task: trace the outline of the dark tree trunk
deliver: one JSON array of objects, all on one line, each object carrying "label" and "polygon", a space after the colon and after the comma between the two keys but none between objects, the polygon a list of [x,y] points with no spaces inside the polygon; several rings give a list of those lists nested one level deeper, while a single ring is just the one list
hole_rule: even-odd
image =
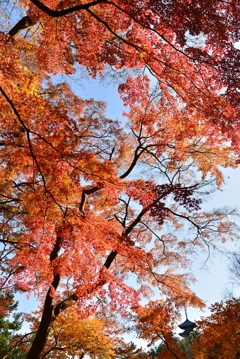
[{"label": "dark tree trunk", "polygon": [[53,308],[54,310],[52,303],[53,299],[50,294],[50,290],[49,290],[46,296],[45,303],[41,320],[38,330],[31,347],[27,355],[26,359],[40,359],[40,356],[45,346],[47,339],[51,323],[53,319]]},{"label": "dark tree trunk", "polygon": [[[41,321],[35,337],[29,352],[28,353],[26,359],[40,359],[41,354],[45,346],[49,332],[51,324],[54,319],[54,311],[55,307],[53,304],[53,298],[51,294],[51,287],[55,290],[57,289],[60,281],[60,276],[57,272],[54,276],[53,280],[49,289],[46,296]],[[52,251],[50,255],[50,262],[51,262],[58,257],[58,254],[61,248],[61,238],[57,236],[56,242]]]},{"label": "dark tree trunk", "polygon": [[15,38],[17,38],[21,33],[24,29],[28,28],[33,25],[34,25],[34,23],[30,18],[29,16],[25,16],[10,30],[8,34],[12,37]]}]

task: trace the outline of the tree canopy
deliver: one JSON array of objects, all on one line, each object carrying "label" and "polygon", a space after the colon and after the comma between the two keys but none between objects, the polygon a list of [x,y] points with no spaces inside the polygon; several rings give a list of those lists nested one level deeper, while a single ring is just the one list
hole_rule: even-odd
[{"label": "tree canopy", "polygon": [[211,307],[211,315],[207,318],[199,322],[199,327],[202,331],[201,335],[197,338],[193,344],[194,355],[194,359],[207,359],[216,358],[223,359],[227,357],[234,359],[238,359],[240,355],[240,344],[239,337],[240,333],[239,314],[239,308],[240,304],[239,301],[228,300],[224,302],[216,303]]},{"label": "tree canopy", "polygon": [[[82,1],[22,0],[12,4],[6,1],[1,2],[2,16],[0,39],[0,119],[1,123],[0,152],[1,161],[0,192],[1,292],[14,291],[38,295],[41,309],[34,320],[34,335],[26,359],[50,358],[49,346],[57,323],[64,319],[73,305],[78,314],[75,318],[77,329],[79,317],[84,322],[103,306],[126,317],[137,316],[139,334],[154,342],[155,331],[150,338],[148,328],[152,326],[162,330],[163,317],[168,330],[161,335],[170,342],[178,309],[189,305],[202,307],[203,303],[192,291],[190,285],[193,279],[190,268],[192,254],[201,250],[215,248],[222,242],[239,237],[232,217],[235,211],[218,209],[207,212],[202,206],[204,197],[224,183],[222,168],[239,165],[239,51],[234,45],[239,39],[239,6],[236,0],[231,2],[214,0],[196,1],[178,0],[110,1],[106,0]],[[66,79],[70,75],[77,77],[84,70],[93,78],[106,76],[118,83],[118,91],[126,110],[126,123],[105,117],[105,103],[92,99],[82,99],[62,80],[55,81],[54,77]],[[163,298],[142,308],[140,297],[150,298],[156,290]],[[160,322],[155,324],[152,313],[157,309]],[[12,5],[17,15],[11,19]],[[133,286],[129,284],[129,278],[137,282]]]}]

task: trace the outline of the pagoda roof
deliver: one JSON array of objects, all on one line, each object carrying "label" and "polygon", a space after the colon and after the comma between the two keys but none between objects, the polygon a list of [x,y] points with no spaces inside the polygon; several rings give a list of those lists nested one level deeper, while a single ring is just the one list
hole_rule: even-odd
[{"label": "pagoda roof", "polygon": [[185,330],[189,328],[190,329],[196,328],[198,326],[193,322],[192,322],[187,319],[185,319],[187,320],[183,323],[179,325],[179,329],[180,328],[183,330]]}]

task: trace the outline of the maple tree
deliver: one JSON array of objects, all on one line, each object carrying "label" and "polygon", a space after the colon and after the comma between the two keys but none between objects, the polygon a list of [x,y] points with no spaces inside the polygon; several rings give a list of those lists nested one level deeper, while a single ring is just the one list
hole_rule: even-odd
[{"label": "maple tree", "polygon": [[201,335],[194,341],[192,345],[194,352],[193,359],[203,359],[218,358],[220,359],[227,358],[237,359],[240,354],[240,343],[239,338],[240,332],[239,309],[239,301],[229,300],[225,302],[215,303],[211,308],[212,314],[198,323],[201,330]]},{"label": "maple tree", "polygon": [[[70,357],[68,356],[82,358],[86,355],[92,358],[105,359],[110,359],[114,357],[116,344],[109,328],[109,323],[105,324],[103,320],[96,317],[90,317],[86,319],[80,320],[75,306],[71,306],[57,317],[52,326],[49,333],[47,342],[44,348],[44,352],[42,353],[42,357],[63,359]],[[36,332],[39,324],[37,317],[29,319],[31,316],[27,319],[32,321],[31,327],[32,333]]]},{"label": "maple tree", "polygon": [[[166,5],[164,1],[126,1],[60,2],[31,0],[18,3],[27,10],[25,16],[8,32],[1,32],[0,72],[1,152],[0,208],[1,212],[1,291],[6,292],[12,289],[22,292],[37,293],[42,303],[42,310],[35,337],[26,359],[42,358],[57,322],[62,320],[73,303],[77,308],[79,317],[83,320],[94,313],[103,297],[111,310],[127,315],[132,311],[140,314],[139,296],[150,297],[156,287],[169,298],[159,306],[159,318],[173,320],[176,311],[167,305],[171,301],[178,308],[189,305],[202,306],[201,302],[189,288],[191,274],[177,272],[187,269],[192,252],[206,246],[217,246],[218,241],[236,237],[234,225],[228,217],[232,212],[216,210],[209,213],[200,210],[204,190],[207,194],[215,183],[219,188],[224,180],[220,167],[237,166],[239,152],[238,93],[238,51],[232,44],[238,40],[238,4],[211,0],[204,2],[204,13],[202,2],[174,1]],[[103,76],[105,68],[113,75],[124,69],[129,76],[119,84],[119,93],[126,107],[127,126],[104,116],[105,104],[99,101],[80,99],[66,83],[53,84],[50,74],[74,74],[76,63],[86,68],[91,76]],[[138,281],[135,289],[125,283],[130,275]],[[184,222],[194,229],[194,234],[185,235]],[[156,85],[152,86],[146,70],[156,77]],[[164,340],[171,345],[172,337],[170,327]],[[199,46],[194,44],[197,35],[202,35]],[[35,33],[28,37],[29,28]]]},{"label": "maple tree", "polygon": [[[23,1],[19,3],[27,8],[27,15],[8,33],[15,38],[21,30],[35,24],[41,35],[35,47],[34,63],[40,75],[41,69],[53,73],[73,73],[75,62],[85,66],[93,76],[102,72],[109,65],[117,69],[124,67],[131,68],[140,68],[147,67],[159,82],[162,93],[174,107],[183,103],[188,111],[189,118],[198,117],[198,121],[210,124],[214,127],[215,132],[223,131],[227,139],[231,139],[235,147],[238,148],[238,140],[239,60],[239,51],[232,45],[239,40],[239,5],[237,1],[232,2],[213,0],[191,2],[182,0],[165,2],[166,1],[112,1],[98,0],[90,2],[84,1],[79,4],[71,1],[58,2],[33,0],[35,1]],[[195,46],[196,36],[200,37],[199,42]],[[225,92],[220,96],[218,92],[224,88]],[[54,51],[49,51],[53,43]]]},{"label": "maple tree", "polygon": [[[202,318],[202,320],[198,322],[199,327],[201,331],[201,335],[193,341],[192,345],[194,352],[193,358],[195,359],[202,358],[200,359],[208,358],[208,359],[217,357],[221,359],[227,357],[235,359],[239,358],[240,354],[239,335],[240,335],[239,308],[240,304],[238,298],[231,292],[230,299],[216,303],[211,306],[211,315],[206,318]],[[239,253],[235,253],[230,259],[230,280],[237,289],[239,286]]]},{"label": "maple tree", "polygon": [[[163,300],[159,301],[153,301],[149,302],[147,306],[141,311],[140,315],[135,317],[136,325],[136,330],[140,338],[146,339],[150,345],[154,344],[160,340],[161,340],[160,351],[157,351],[157,355],[152,355],[153,358],[157,356],[160,359],[180,359],[189,358],[189,351],[184,347],[184,343],[177,338],[174,334],[174,328],[176,328],[177,321],[179,321],[180,317],[180,303],[167,300]],[[155,354],[154,351],[151,353]]]}]

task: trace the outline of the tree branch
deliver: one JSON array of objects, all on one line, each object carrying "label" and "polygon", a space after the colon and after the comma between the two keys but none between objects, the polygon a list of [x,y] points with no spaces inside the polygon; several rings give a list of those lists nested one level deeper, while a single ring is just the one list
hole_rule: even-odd
[{"label": "tree branch", "polygon": [[[38,330],[31,347],[27,355],[26,359],[40,359],[41,352],[43,351],[47,338],[51,323],[55,319],[54,314],[53,298],[52,291],[52,287],[55,291],[57,289],[60,281],[60,275],[57,273],[55,273],[50,287],[47,293],[45,300],[42,317],[40,323]],[[61,244],[62,240],[61,237],[57,236],[55,244],[51,253],[50,254],[50,262],[53,262],[58,256],[59,252],[61,248]]]},{"label": "tree branch", "polygon": [[48,7],[38,0],[31,0],[32,3],[48,15],[54,18],[59,17],[61,17],[76,11],[82,10],[86,10],[93,6],[100,4],[105,2],[105,0],[98,0],[91,2],[87,4],[83,4],[74,6],[70,8],[61,10],[53,10]]},{"label": "tree branch", "polygon": [[95,186],[89,189],[84,189],[82,192],[82,196],[81,201],[79,206],[79,210],[82,214],[84,218],[86,216],[85,209],[86,200],[88,195],[93,193],[99,190],[100,188],[100,186]]},{"label": "tree branch", "polygon": [[31,131],[25,124],[18,112],[13,102],[8,96],[6,92],[4,91],[2,87],[0,87],[0,91],[6,100],[9,104],[12,110],[13,111],[24,130],[26,134],[28,144],[31,156],[42,179],[42,180],[46,195],[48,194],[59,208],[60,208],[61,212],[64,213],[62,206],[58,203],[52,193],[48,190],[46,182],[45,177],[41,169],[37,159],[34,152],[30,136],[30,134],[35,134],[35,132]]},{"label": "tree branch", "polygon": [[8,35],[9,35],[13,38],[17,38],[24,29],[29,28],[29,27],[34,25],[35,24],[28,15],[19,20],[18,23],[9,31]]}]

